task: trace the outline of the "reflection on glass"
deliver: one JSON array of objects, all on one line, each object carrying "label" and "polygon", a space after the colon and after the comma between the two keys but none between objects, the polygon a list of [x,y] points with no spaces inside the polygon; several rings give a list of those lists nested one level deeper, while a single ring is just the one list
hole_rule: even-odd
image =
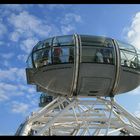
[{"label": "reflection on glass", "polygon": [[61,58],[61,62],[64,63],[68,63],[69,55],[69,48],[67,47],[63,47],[62,50],[63,54],[62,52]]},{"label": "reflection on glass", "polygon": [[38,42],[33,49],[33,53],[32,51],[33,57],[33,61],[36,68],[51,64],[69,63],[73,63],[74,61],[74,39],[72,35],[68,35],[70,36],[60,36],[52,38],[47,39],[43,41]]},{"label": "reflection on glass", "polygon": [[74,43],[74,39],[72,35],[68,35],[70,36],[62,36],[54,37],[53,41],[53,45],[52,45],[53,47],[52,52],[53,64],[68,63],[73,63],[74,61],[74,49],[73,51],[74,47],[73,49]]},{"label": "reflection on glass", "polygon": [[40,41],[34,46],[33,51],[36,51],[40,49],[46,48],[51,46],[51,44],[52,38],[50,38],[43,41]]},{"label": "reflection on glass", "polygon": [[113,47],[113,43],[111,39],[108,38],[95,36],[81,35],[81,40],[82,46],[92,46],[97,47],[95,46],[102,47],[104,46],[105,47]]},{"label": "reflection on glass", "polygon": [[32,57],[32,55],[30,54],[27,60],[27,67],[29,68],[33,68]]},{"label": "reflection on glass", "polygon": [[87,46],[85,46],[87,47],[83,46],[82,53],[82,62],[90,62],[101,63],[112,64],[114,63],[113,50],[112,48],[103,48]]},{"label": "reflection on glass", "polygon": [[53,64],[68,63],[73,63],[74,61],[74,47],[62,46],[64,47],[54,47],[52,52],[53,60]]},{"label": "reflection on glass", "polygon": [[116,42],[118,43],[120,50],[121,60],[121,64],[122,66],[136,69],[138,68],[138,58],[137,53],[138,53],[137,49],[135,49],[132,45],[119,41]]},{"label": "reflection on glass", "polygon": [[44,49],[40,50],[39,50],[33,53],[33,57],[34,63],[36,68],[41,67],[45,65],[47,65],[51,63],[51,53],[49,48]]},{"label": "reflection on glass", "polygon": [[133,52],[135,52],[135,48],[131,45],[123,42],[121,41],[117,41],[118,44],[120,49],[127,50]]},{"label": "reflection on glass", "polygon": [[69,49],[69,63],[74,63],[74,49],[75,48],[71,47]]},{"label": "reflection on glass", "polygon": [[137,68],[137,62],[138,64],[137,60],[137,56],[136,53],[130,52],[124,50],[120,50],[121,54],[121,65],[124,66],[130,67],[133,68]]},{"label": "reflection on glass", "polygon": [[72,35],[67,35],[69,36],[60,36],[54,37],[53,42],[53,46],[58,46],[59,45],[63,46],[70,45],[74,45],[74,39]]},{"label": "reflection on glass", "polygon": [[52,54],[53,56],[53,63],[56,64],[61,63],[61,59],[60,56],[62,55],[62,51],[61,47],[54,47],[53,50]]}]

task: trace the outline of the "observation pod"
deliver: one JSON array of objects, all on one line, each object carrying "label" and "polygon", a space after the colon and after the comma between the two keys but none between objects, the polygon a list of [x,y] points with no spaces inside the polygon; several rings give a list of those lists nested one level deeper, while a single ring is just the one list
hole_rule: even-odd
[{"label": "observation pod", "polygon": [[111,38],[105,37],[86,35],[81,35],[75,34],[73,35],[57,36],[38,42],[33,48],[27,60],[28,68],[26,68],[27,83],[30,84],[36,85],[38,92],[43,92],[48,94],[52,96],[66,96],[70,97],[75,96],[107,96],[112,97],[115,95],[124,93],[132,90],[139,86],[140,82],[140,53],[135,47],[131,45]]}]

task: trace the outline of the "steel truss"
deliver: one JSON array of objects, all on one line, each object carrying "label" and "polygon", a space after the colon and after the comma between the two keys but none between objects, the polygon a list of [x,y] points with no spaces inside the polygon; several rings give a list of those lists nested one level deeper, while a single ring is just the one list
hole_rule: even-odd
[{"label": "steel truss", "polygon": [[52,135],[50,136],[56,135],[60,135],[65,136],[70,135],[74,136],[93,135],[140,135],[140,120],[127,111],[121,106],[112,98],[107,99],[102,97],[92,98],[87,98],[75,97],[71,98],[63,97],[57,97],[51,102],[47,105],[31,115],[28,118],[21,126],[18,130],[17,129],[16,135]]}]

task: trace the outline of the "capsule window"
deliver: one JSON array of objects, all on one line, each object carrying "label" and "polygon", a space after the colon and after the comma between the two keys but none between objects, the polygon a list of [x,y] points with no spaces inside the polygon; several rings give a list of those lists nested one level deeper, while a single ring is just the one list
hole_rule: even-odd
[{"label": "capsule window", "polygon": [[50,38],[43,41],[40,41],[34,46],[33,51],[36,51],[41,49],[50,47],[51,46],[52,38]]},{"label": "capsule window", "polygon": [[136,53],[131,52],[124,50],[120,50],[121,56],[121,65],[126,67],[137,68],[137,65],[138,61]]},{"label": "capsule window", "polygon": [[51,55],[50,48],[44,48],[46,49],[39,50],[34,52],[33,55],[34,64],[36,68],[41,67],[46,65],[51,64]]},{"label": "capsule window", "polygon": [[131,45],[123,42],[121,41],[117,41],[118,44],[120,49],[129,51],[134,52],[135,52],[135,48]]},{"label": "capsule window", "polygon": [[131,45],[123,42],[121,41],[117,41],[118,44],[120,49],[121,60],[121,64],[123,67],[127,67],[135,69],[138,69],[138,56],[136,52],[136,48],[135,50],[134,46]]},{"label": "capsule window", "polygon": [[56,64],[69,63],[73,63],[74,61],[74,40],[73,36],[69,35],[71,36],[64,36],[54,37],[53,41],[52,54],[52,64]]},{"label": "capsule window", "polygon": [[52,51],[53,60],[53,64],[57,64],[62,62],[61,58],[62,52],[63,54],[61,47],[54,47]]},{"label": "capsule window", "polygon": [[34,49],[33,47],[33,51],[35,51],[41,49],[42,49],[42,48],[44,44],[40,41],[35,45]]},{"label": "capsule window", "polygon": [[53,46],[59,46],[57,45],[64,46],[68,46],[66,45],[70,46],[68,45],[74,45],[74,39],[72,35],[68,35],[70,36],[62,36],[54,37],[53,42]]},{"label": "capsule window", "polygon": [[106,48],[92,47],[83,46],[82,53],[82,62],[86,62],[89,63],[87,62],[93,63],[91,62],[95,63],[99,63],[112,64],[114,63],[113,49]]},{"label": "capsule window", "polygon": [[82,46],[93,46],[104,47],[102,46],[107,47],[113,47],[113,43],[111,39],[108,38],[95,36],[81,35],[80,38],[81,36],[81,40]]},{"label": "capsule window", "polygon": [[53,60],[53,64],[68,63],[73,63],[74,61],[74,47],[70,47],[65,46],[61,47],[53,47],[52,54],[53,58],[52,56]]}]

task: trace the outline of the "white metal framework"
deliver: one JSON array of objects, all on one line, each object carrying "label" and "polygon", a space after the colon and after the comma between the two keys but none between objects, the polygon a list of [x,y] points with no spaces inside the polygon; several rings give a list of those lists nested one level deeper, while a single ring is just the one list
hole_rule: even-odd
[{"label": "white metal framework", "polygon": [[74,136],[91,135],[140,135],[140,120],[134,116],[130,113],[129,113],[112,98],[111,99],[107,99],[103,97],[92,98],[88,98],[74,97],[70,98],[64,97],[57,97],[51,102],[47,105],[31,115],[25,122],[25,123],[20,126],[15,135],[60,135],[65,136],[70,135]]}]

